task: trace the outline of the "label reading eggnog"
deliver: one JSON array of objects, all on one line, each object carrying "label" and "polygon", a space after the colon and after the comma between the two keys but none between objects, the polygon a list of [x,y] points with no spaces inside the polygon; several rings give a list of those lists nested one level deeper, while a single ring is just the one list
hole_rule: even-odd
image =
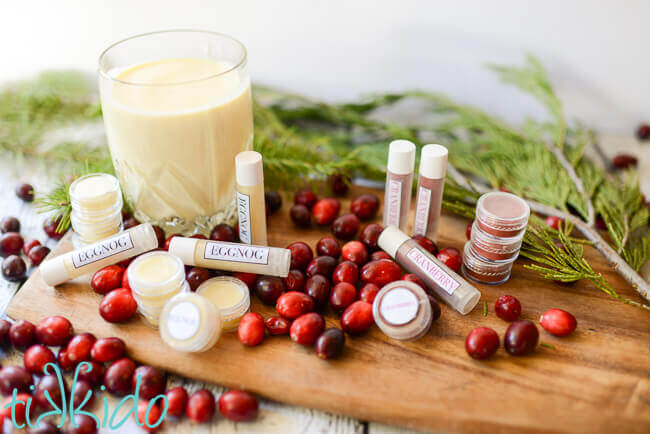
[{"label": "label reading eggnog", "polygon": [[224,243],[209,241],[205,244],[204,258],[208,260],[215,260],[246,263],[267,265],[270,251],[268,247],[251,246],[247,245],[230,243]]},{"label": "label reading eggnog", "polygon": [[199,329],[201,320],[201,316],[199,308],[191,302],[183,301],[173,306],[169,311],[166,318],[166,326],[171,337],[177,340],[187,340],[196,334]]},{"label": "label reading eggnog", "polygon": [[425,273],[439,286],[450,295],[452,295],[456,288],[460,287],[460,283],[453,278],[450,274],[423,254],[421,251],[416,248],[412,248],[407,252],[406,256],[413,261],[413,262],[421,271]]},{"label": "label reading eggnog", "polygon": [[239,192],[237,192],[237,202],[239,222],[239,235],[242,242],[246,244],[252,244],[251,229],[251,225],[250,218],[251,214],[250,207],[250,196]]},{"label": "label reading eggnog", "polygon": [[414,235],[425,235],[427,231],[427,226],[429,217],[429,213],[431,197],[431,190],[420,186],[417,197],[416,211],[414,225]]},{"label": "label reading eggnog", "polygon": [[134,248],[133,240],[130,233],[124,233],[93,244],[79,250],[72,255],[72,263],[75,268],[80,268],[87,265]]},{"label": "label reading eggnog", "polygon": [[400,221],[401,207],[402,182],[394,180],[390,180],[388,187],[389,191],[388,198],[388,219],[387,224],[392,225],[399,226]]}]

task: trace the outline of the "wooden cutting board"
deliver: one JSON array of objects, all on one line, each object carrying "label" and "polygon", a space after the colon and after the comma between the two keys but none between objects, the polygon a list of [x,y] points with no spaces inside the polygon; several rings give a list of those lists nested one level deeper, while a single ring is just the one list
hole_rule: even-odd
[{"label": "wooden cutting board", "polygon": [[[226,334],[211,351],[201,354],[187,354],[174,351],[165,345],[155,330],[149,327],[138,317],[125,324],[115,325],[104,322],[98,313],[100,297],[90,289],[87,277],[55,288],[46,285],[36,271],[15,297],[8,310],[9,316],[36,322],[49,315],[63,315],[72,321],[77,332],[91,332],[98,336],[118,336],[126,341],[130,355],[137,360],[183,376],[248,390],[273,400],[339,413],[362,419],[426,430],[477,432],[650,432],[650,313],[611,299],[587,281],[565,286],[546,281],[524,268],[522,258],[516,262],[510,281],[498,286],[476,285],[482,293],[481,302],[472,313],[464,317],[443,305],[442,316],[433,326],[429,334],[418,341],[405,343],[389,339],[374,326],[366,335],[347,339],[344,355],[336,362],[317,359],[312,349],[295,344],[287,337],[267,337],[262,345],[252,348],[241,346],[235,334]],[[556,348],[539,347],[533,355],[518,358],[510,356],[501,348],[492,360],[484,362],[474,361],[465,353],[464,340],[469,331],[478,326],[493,327],[502,338],[508,324],[494,315],[493,305],[497,297],[504,294],[515,294],[523,304],[522,317],[537,322],[541,313],[551,308],[561,308],[572,312],[578,320],[578,328],[572,336],[557,339],[540,329],[541,341]],[[284,247],[295,240],[303,240],[314,246],[327,229],[297,229],[290,222],[287,205],[268,220],[270,245]],[[438,245],[463,248],[467,221],[451,216],[442,216]],[[595,250],[588,249],[586,257],[622,295],[638,300],[636,293],[608,267]],[[275,310],[254,299],[252,308],[267,317]],[[65,237],[53,253],[60,254],[71,249],[70,237]],[[338,316],[327,311],[327,326],[339,326]],[[488,302],[488,316],[482,316],[483,299]],[[349,210],[349,200],[343,200],[343,210]],[[349,198],[364,190],[356,187]]]}]

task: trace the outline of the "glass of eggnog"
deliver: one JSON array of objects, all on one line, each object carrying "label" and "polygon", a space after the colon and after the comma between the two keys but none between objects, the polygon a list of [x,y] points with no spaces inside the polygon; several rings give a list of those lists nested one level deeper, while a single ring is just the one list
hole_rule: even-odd
[{"label": "glass of eggnog", "polygon": [[234,200],[235,186],[235,155],[252,148],[253,122],[250,81],[245,47],[238,41],[226,35],[205,31],[173,30],[138,35],[113,44],[102,53],[99,60],[99,82],[102,110],[111,157],[127,201],[139,221],[156,222],[170,231],[186,233],[207,233],[217,223],[234,223],[237,214]]}]

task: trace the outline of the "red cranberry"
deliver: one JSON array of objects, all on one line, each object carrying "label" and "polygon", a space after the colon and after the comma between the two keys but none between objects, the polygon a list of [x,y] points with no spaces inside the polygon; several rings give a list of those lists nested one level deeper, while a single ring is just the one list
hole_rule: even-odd
[{"label": "red cranberry", "polygon": [[291,253],[291,263],[290,268],[293,269],[304,270],[313,258],[313,252],[310,246],[303,242],[299,241],[291,244],[287,247]]},{"label": "red cranberry", "polygon": [[12,232],[19,233],[21,228],[20,222],[16,217],[10,216],[5,216],[0,221],[0,233],[7,233]]},{"label": "red cranberry", "polygon": [[127,230],[134,227],[139,225],[140,223],[138,220],[131,216],[132,217],[130,217],[123,221],[123,226],[124,230]]},{"label": "red cranberry", "polygon": [[88,399],[85,403],[82,408],[85,409],[92,407],[94,400],[94,395],[92,392],[93,388],[92,384],[85,380],[78,379],[73,388],[72,393],[72,401],[75,409],[78,409],[86,399],[88,395]]},{"label": "red cranberry", "polygon": [[340,210],[340,203],[337,199],[333,198],[326,198],[320,200],[316,203],[312,209],[312,214],[316,223],[320,225],[331,225],[338,215]]},{"label": "red cranberry", "polygon": [[211,420],[215,412],[216,407],[214,397],[211,392],[205,389],[201,389],[193,393],[190,397],[188,401],[186,413],[187,417],[192,421],[196,423],[204,423]]},{"label": "red cranberry", "polygon": [[341,354],[343,350],[345,341],[345,335],[339,328],[329,328],[322,333],[317,339],[315,345],[316,355],[320,358],[326,360],[338,358]]},{"label": "red cranberry", "polygon": [[426,291],[427,290],[426,286],[422,280],[416,275],[411,273],[403,275],[401,280],[412,282],[418,285],[423,289]]},{"label": "red cranberry", "polygon": [[45,246],[39,245],[34,247],[29,251],[28,256],[31,262],[35,266],[39,266],[46,257],[50,253],[50,249]]},{"label": "red cranberry", "polygon": [[[198,234],[194,234],[189,237],[190,238],[203,240],[207,240],[208,239],[205,235],[197,233]],[[238,225],[236,225],[235,230],[238,234]]]},{"label": "red cranberry", "polygon": [[461,253],[456,249],[451,247],[447,247],[440,250],[436,256],[438,260],[439,260],[453,271],[457,273],[459,272],[462,264],[462,258]]},{"label": "red cranberry", "polygon": [[69,320],[61,316],[50,316],[40,321],[36,326],[35,332],[38,341],[44,345],[53,346],[61,346],[69,341],[73,334],[73,327]]},{"label": "red cranberry", "polygon": [[19,393],[25,393],[30,392],[30,386],[32,386],[33,380],[31,375],[25,368],[18,366],[8,366],[0,369],[0,392],[6,396],[12,395],[14,389]]},{"label": "red cranberry", "polygon": [[126,347],[124,342],[122,339],[115,337],[110,337],[106,338],[97,339],[91,348],[90,356],[94,360],[101,363],[111,362],[124,356],[126,352]]},{"label": "red cranberry", "polygon": [[383,230],[383,228],[380,224],[372,223],[366,226],[361,232],[359,239],[366,247],[369,252],[374,252],[379,248],[377,243],[379,236]]},{"label": "red cranberry", "polygon": [[277,300],[276,309],[279,314],[283,317],[292,320],[306,313],[314,311],[315,305],[314,299],[305,293],[294,291],[283,293]]},{"label": "red cranberry", "polygon": [[266,208],[268,211],[268,215],[273,214],[279,210],[282,206],[282,197],[278,192],[274,191],[266,191],[265,194],[265,202]]},{"label": "red cranberry", "polygon": [[75,414],[74,419],[74,424],[71,423],[67,430],[64,432],[67,434],[96,434],[98,431],[98,422],[90,416],[83,414]]},{"label": "red cranberry", "polygon": [[167,391],[166,395],[168,404],[168,409],[167,411],[170,416],[178,418],[182,417],[185,414],[189,397],[187,391],[183,387],[177,386]]},{"label": "red cranberry", "polygon": [[294,203],[297,205],[302,205],[306,207],[310,210],[315,205],[318,200],[316,194],[310,189],[302,189],[294,194]]},{"label": "red cranberry", "polygon": [[40,241],[36,240],[37,239],[33,239],[28,241],[27,241],[23,244],[23,248],[22,248],[24,255],[28,255],[30,250],[35,247],[41,245]]},{"label": "red cranberry", "polygon": [[332,281],[335,285],[341,282],[346,282],[354,285],[358,280],[359,274],[359,270],[358,266],[354,262],[348,261],[343,261],[337,265],[333,273],[332,277]]},{"label": "red cranberry", "polygon": [[468,354],[473,358],[479,360],[487,359],[494,355],[500,344],[499,338],[497,334],[493,329],[486,327],[477,327],[470,332],[467,337],[465,343],[465,347]]},{"label": "red cranberry", "polygon": [[261,343],[264,340],[265,326],[263,318],[259,313],[249,312],[241,318],[238,328],[238,337],[241,343],[248,346],[255,346]]},{"label": "red cranberry", "polygon": [[84,361],[90,360],[92,348],[96,341],[95,336],[89,333],[84,333],[75,336],[70,340],[66,348],[69,358],[74,364]]},{"label": "red cranberry", "polygon": [[468,240],[471,239],[471,234],[474,221],[475,220],[473,220],[469,222],[466,228],[466,236]]},{"label": "red cranberry", "polygon": [[290,336],[293,341],[302,345],[308,346],[313,345],[319,335],[323,332],[325,324],[323,317],[320,314],[313,312],[302,315],[294,320],[290,328]]},{"label": "red cranberry", "polygon": [[599,230],[603,231],[607,231],[608,229],[604,219],[603,218],[600,214],[596,216],[595,227]]},{"label": "red cranberry", "polygon": [[306,227],[310,226],[311,222],[311,214],[308,207],[300,204],[296,204],[291,207],[289,213],[290,213],[290,217],[294,224],[299,227]]},{"label": "red cranberry", "polygon": [[304,286],[306,281],[306,277],[304,273],[299,270],[294,269],[289,271],[289,274],[284,278],[284,282],[285,286],[288,291],[304,291]]},{"label": "red cranberry", "polygon": [[163,246],[164,250],[169,250],[169,246],[171,242],[171,241],[174,237],[183,236],[180,234],[172,234],[166,239]]},{"label": "red cranberry", "polygon": [[79,366],[79,378],[89,383],[95,387],[101,385],[105,374],[105,366],[95,361],[83,361]]},{"label": "red cranberry", "polygon": [[6,346],[10,344],[9,336],[9,332],[11,327],[11,323],[8,321],[4,319],[0,319],[0,346]]},{"label": "red cranberry", "polygon": [[15,232],[7,232],[0,235],[0,256],[5,257],[12,255],[19,255],[22,248],[24,244],[24,239],[19,233]]},{"label": "red cranberry", "polygon": [[560,224],[565,222],[560,218],[556,216],[548,216],[545,220],[546,225],[556,230],[559,230]]},{"label": "red cranberry", "polygon": [[622,170],[630,168],[637,166],[638,162],[637,158],[631,155],[627,154],[617,154],[612,160],[612,165],[617,169]]},{"label": "red cranberry", "polygon": [[160,227],[156,225],[153,225],[153,227],[156,237],[158,241],[158,248],[164,248],[165,244],[165,235],[164,230]]},{"label": "red cranberry", "polygon": [[640,124],[636,131],[636,136],[639,140],[644,141],[649,140],[650,138],[650,125],[646,124]]},{"label": "red cranberry", "polygon": [[134,417],[136,424],[140,425],[142,429],[152,434],[162,427],[163,421],[162,413],[159,406],[155,402],[153,403],[148,400],[138,401],[137,410],[134,414]]},{"label": "red cranberry", "polygon": [[271,316],[264,321],[267,329],[270,335],[276,336],[281,335],[288,335],[290,330],[291,322],[285,318],[278,316]]},{"label": "red cranberry", "polygon": [[438,252],[438,248],[434,241],[431,240],[422,235],[416,235],[411,238],[414,240],[427,251],[435,256]]},{"label": "red cranberry", "polygon": [[555,336],[566,336],[572,333],[577,328],[577,322],[575,317],[568,312],[560,309],[550,309],[540,316],[540,325],[549,333]]},{"label": "red cranberry", "polygon": [[135,369],[132,379],[132,391],[135,392],[136,386],[139,378],[140,384],[139,397],[144,400],[150,400],[159,395],[164,394],[166,387],[166,377],[164,373],[152,366],[142,365]]},{"label": "red cranberry", "polygon": [[318,256],[312,260],[307,267],[306,274],[308,277],[312,277],[316,275],[321,275],[329,279],[332,277],[333,272],[337,265],[337,261],[335,258],[327,256]]},{"label": "red cranberry", "polygon": [[437,301],[431,294],[427,293],[427,296],[429,300],[432,310],[432,322],[435,322],[441,315],[441,310],[440,305]]},{"label": "red cranberry", "polygon": [[368,253],[366,248],[364,244],[359,241],[351,241],[343,245],[342,250],[342,257],[344,260],[353,262],[360,266],[366,263],[368,259]]},{"label": "red cranberry", "polygon": [[350,208],[351,212],[355,214],[359,219],[364,220],[369,220],[375,217],[379,207],[379,201],[376,195],[372,194],[363,194],[354,199],[351,204]]},{"label": "red cranberry", "polygon": [[132,377],[136,367],[134,362],[128,358],[121,358],[109,365],[105,372],[104,379],[104,385],[109,392],[115,395],[122,396],[131,393]]},{"label": "red cranberry", "polygon": [[[16,403],[13,409],[13,417],[18,424],[24,424],[26,417],[26,403],[30,402],[32,398],[28,393],[21,393],[16,395]],[[0,420],[4,421],[6,420],[11,421],[13,426],[11,401],[13,401],[13,396],[7,396],[0,406]]]},{"label": "red cranberry", "polygon": [[[30,347],[27,350],[24,354],[24,364],[26,369],[30,372],[37,375],[43,375],[43,369],[47,363],[56,363],[56,358],[50,349],[43,345],[38,344]],[[47,369],[51,372],[53,370]]]},{"label": "red cranberry", "polygon": [[308,279],[305,285],[305,293],[314,299],[317,306],[324,306],[327,302],[329,298],[330,294],[330,281],[325,277],[321,275],[314,275]]},{"label": "red cranberry", "polygon": [[59,434],[60,432],[59,428],[52,422],[42,419],[34,426],[35,427],[28,430],[28,434]]},{"label": "red cranberry", "polygon": [[210,239],[215,241],[232,242],[237,242],[237,233],[233,227],[227,224],[223,223],[218,225],[211,231],[210,235]]},{"label": "red cranberry", "polygon": [[365,283],[374,283],[380,288],[389,283],[401,279],[401,269],[393,260],[381,259],[379,260],[370,262],[363,266],[361,273],[361,280]]},{"label": "red cranberry", "polygon": [[44,221],[43,225],[43,229],[47,236],[55,240],[60,240],[66,232],[58,232],[58,227],[61,220],[61,216],[58,217]]},{"label": "red cranberry", "polygon": [[339,217],[333,222],[332,227],[332,233],[338,238],[344,240],[350,240],[355,236],[359,229],[360,223],[358,218],[353,214],[344,214]]},{"label": "red cranberry", "polygon": [[255,286],[255,293],[260,300],[265,304],[274,306],[278,299],[285,289],[283,279],[271,276],[260,276],[257,280]]},{"label": "red cranberry", "polygon": [[253,273],[235,272],[234,274],[233,272],[233,277],[240,279],[242,281],[248,286],[249,290],[253,290],[256,281],[259,276],[258,275]]},{"label": "red cranberry", "polygon": [[370,283],[365,283],[361,288],[359,292],[359,296],[360,300],[367,302],[371,304],[373,303],[376,296],[380,289],[376,284]]},{"label": "red cranberry", "polygon": [[330,297],[330,305],[334,311],[341,313],[351,304],[355,301],[357,297],[356,288],[352,284],[345,282],[340,282],[335,285],[332,289]]},{"label": "red cranberry", "polygon": [[105,321],[115,323],[125,322],[134,316],[137,310],[137,304],[130,290],[122,288],[111,291],[105,295],[100,304],[99,309],[100,314]]},{"label": "red cranberry", "polygon": [[34,189],[32,185],[27,183],[20,183],[16,188],[15,192],[17,197],[21,199],[26,202],[32,202],[34,199]]},{"label": "red cranberry", "polygon": [[539,333],[535,325],[531,321],[525,320],[518,320],[511,324],[506,331],[504,339],[504,347],[509,354],[516,356],[526,355],[534,350],[538,343]]},{"label": "red cranberry", "polygon": [[348,306],[341,317],[341,327],[343,331],[353,335],[364,333],[371,327],[374,322],[372,311],[372,305],[364,301],[356,301]]},{"label": "red cranberry", "polygon": [[68,353],[65,347],[61,347],[58,352],[57,357],[57,363],[63,371],[70,371],[75,367],[75,363],[69,359]]},{"label": "red cranberry", "polygon": [[387,253],[381,250],[374,252],[370,255],[370,261],[375,261],[381,259],[383,259],[392,260],[391,256]]},{"label": "red cranberry", "polygon": [[6,280],[16,282],[20,281],[24,279],[26,274],[26,266],[24,260],[20,257],[16,255],[10,255],[2,261],[2,275]]},{"label": "red cranberry", "polygon": [[11,325],[9,332],[9,337],[13,346],[23,351],[25,350],[36,342],[36,328],[34,324],[26,320],[18,320]]},{"label": "red cranberry", "polygon": [[231,390],[222,394],[218,400],[219,410],[224,417],[232,421],[241,422],[254,420],[258,415],[259,404],[256,398],[247,392],[239,390]]},{"label": "red cranberry", "polygon": [[331,237],[322,237],[318,242],[316,246],[316,251],[318,256],[330,256],[334,258],[338,258],[341,253],[341,248],[339,242],[335,239]]},{"label": "red cranberry", "polygon": [[328,178],[328,183],[331,189],[333,194],[337,196],[343,196],[347,193],[349,189],[350,179],[348,176],[342,175],[338,173],[334,173],[336,174],[331,174]]},{"label": "red cranberry", "polygon": [[509,295],[502,295],[496,300],[494,308],[497,316],[502,319],[506,321],[510,322],[514,321],[519,318],[522,309],[521,304],[517,298],[513,296]]},{"label": "red cranberry", "polygon": [[186,274],[186,279],[190,287],[191,291],[195,291],[202,283],[211,278],[211,273],[207,269],[198,267],[192,267]]},{"label": "red cranberry", "polygon": [[97,293],[102,295],[121,287],[123,275],[125,271],[124,268],[118,265],[110,265],[95,272],[91,279],[91,288]]}]

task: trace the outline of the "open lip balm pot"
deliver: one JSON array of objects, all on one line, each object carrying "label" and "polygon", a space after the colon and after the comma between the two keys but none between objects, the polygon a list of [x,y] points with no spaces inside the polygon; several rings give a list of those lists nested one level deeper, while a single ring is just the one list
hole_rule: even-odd
[{"label": "open lip balm pot", "polygon": [[249,311],[250,305],[250,297],[249,290],[246,284],[239,279],[228,276],[221,276],[206,280],[197,288],[196,293],[212,302],[220,315],[223,331],[227,332],[237,329],[240,318]]}]

